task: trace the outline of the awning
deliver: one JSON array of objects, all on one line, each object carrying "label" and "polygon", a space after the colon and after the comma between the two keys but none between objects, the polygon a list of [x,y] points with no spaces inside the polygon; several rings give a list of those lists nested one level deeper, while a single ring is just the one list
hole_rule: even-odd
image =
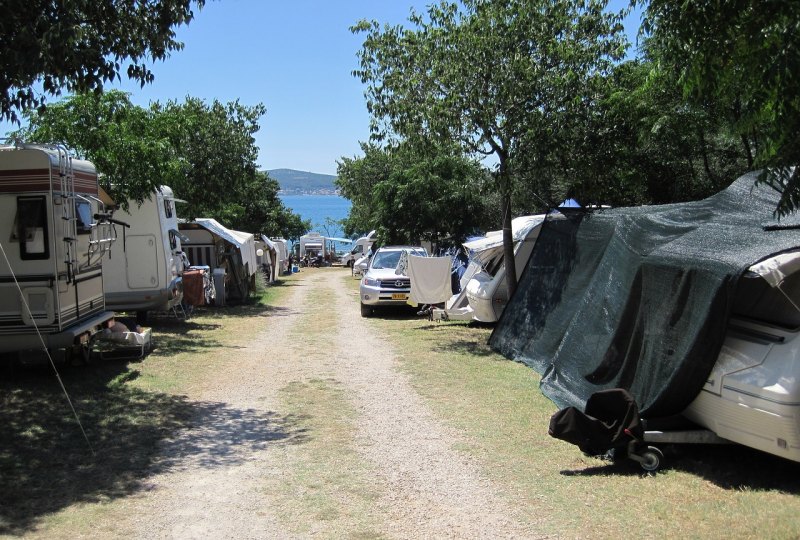
[{"label": "awning", "polygon": [[212,218],[198,218],[194,221],[198,224],[229,242],[241,248],[253,235],[249,233],[245,233],[238,231],[234,231],[227,228]]}]

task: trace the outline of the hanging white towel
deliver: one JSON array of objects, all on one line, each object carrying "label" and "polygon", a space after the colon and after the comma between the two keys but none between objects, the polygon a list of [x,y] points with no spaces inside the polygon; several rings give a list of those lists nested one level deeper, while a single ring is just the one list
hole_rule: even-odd
[{"label": "hanging white towel", "polygon": [[451,275],[452,257],[421,257],[409,254],[406,272],[411,281],[409,303],[426,304],[435,304],[447,301],[452,295]]}]

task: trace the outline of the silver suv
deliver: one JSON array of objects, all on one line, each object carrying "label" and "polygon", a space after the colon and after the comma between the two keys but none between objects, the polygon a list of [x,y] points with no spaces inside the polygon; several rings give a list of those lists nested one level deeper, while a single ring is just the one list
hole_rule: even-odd
[{"label": "silver suv", "polygon": [[401,254],[405,251],[414,256],[427,256],[427,252],[422,247],[404,246],[389,246],[379,248],[372,257],[360,284],[361,316],[366,317],[372,315],[374,308],[380,306],[400,306],[405,305],[409,297],[411,285],[410,280],[407,276],[397,274],[395,270],[400,260]]}]

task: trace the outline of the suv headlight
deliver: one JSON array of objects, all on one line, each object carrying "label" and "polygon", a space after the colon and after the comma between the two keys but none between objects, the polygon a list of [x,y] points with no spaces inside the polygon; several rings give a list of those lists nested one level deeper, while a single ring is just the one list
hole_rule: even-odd
[{"label": "suv headlight", "polygon": [[367,277],[365,277],[362,282],[364,286],[380,287],[380,283],[379,280]]}]

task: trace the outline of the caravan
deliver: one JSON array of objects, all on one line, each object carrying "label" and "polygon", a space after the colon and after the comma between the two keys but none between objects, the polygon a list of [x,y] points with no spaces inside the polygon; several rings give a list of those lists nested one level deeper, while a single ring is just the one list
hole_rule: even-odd
[{"label": "caravan", "polygon": [[[563,411],[584,411],[585,417],[600,418],[587,410],[596,397],[626,391],[637,407],[636,415],[648,421],[644,435],[629,435],[630,441],[650,443],[731,441],[800,462],[800,339],[800,232],[794,219],[777,220],[774,213],[781,194],[757,182],[759,171],[742,176],[720,192],[702,200],[680,203],[579,212],[543,227],[520,284],[488,342],[493,349],[542,373],[540,388]],[[573,422],[578,437],[593,438],[594,423]],[[643,466],[657,468],[661,453],[650,450]],[[630,413],[620,406],[612,418],[601,419],[609,426]],[[555,415],[550,434],[561,439],[566,433]],[[683,417],[693,424],[676,426],[674,420]],[[600,436],[594,449],[608,449]]]},{"label": "caravan", "polygon": [[118,228],[118,241],[113,244],[108,256],[103,259],[104,287],[107,308],[118,311],[136,311],[141,321],[148,311],[167,311],[180,304],[183,295],[181,277],[184,269],[175,203],[172,190],[166,186],[162,186],[138,207],[132,200],[127,211],[118,210],[113,216],[126,225]]},{"label": "caravan", "polygon": [[291,268],[289,266],[289,255],[288,242],[285,238],[278,237],[269,238],[275,246],[277,259],[277,275],[287,274],[291,272]]},{"label": "caravan", "polygon": [[326,238],[321,235],[317,232],[313,231],[299,238],[299,246],[298,256],[302,264],[307,265],[320,265],[324,260],[329,259],[329,253],[327,250]]},{"label": "caravan", "polygon": [[264,274],[268,284],[272,283],[285,273],[288,266],[286,241],[282,239],[269,238],[262,234],[255,241],[256,254],[257,264]]},{"label": "caravan", "polygon": [[114,314],[106,309],[103,292],[102,259],[113,242],[110,218],[101,199],[96,170],[90,162],[71,158],[65,148],[27,145],[0,146],[0,221],[2,256],[0,260],[0,354],[38,348],[59,349],[88,358],[91,338]]},{"label": "caravan", "polygon": [[[443,309],[433,309],[430,316],[434,320],[471,320],[490,323],[497,321],[508,302],[508,296],[503,259],[503,246],[502,231],[491,231],[484,237],[466,242],[464,246],[471,253],[469,263],[460,280],[462,290],[447,301]],[[546,215],[521,216],[512,220],[512,232],[517,274],[519,278],[531,254],[544,219]]]},{"label": "caravan", "polygon": [[725,439],[795,461],[800,461],[800,335],[800,251],[790,251],[770,258],[750,267],[741,280],[721,351],[701,391],[683,413],[685,417]]}]

